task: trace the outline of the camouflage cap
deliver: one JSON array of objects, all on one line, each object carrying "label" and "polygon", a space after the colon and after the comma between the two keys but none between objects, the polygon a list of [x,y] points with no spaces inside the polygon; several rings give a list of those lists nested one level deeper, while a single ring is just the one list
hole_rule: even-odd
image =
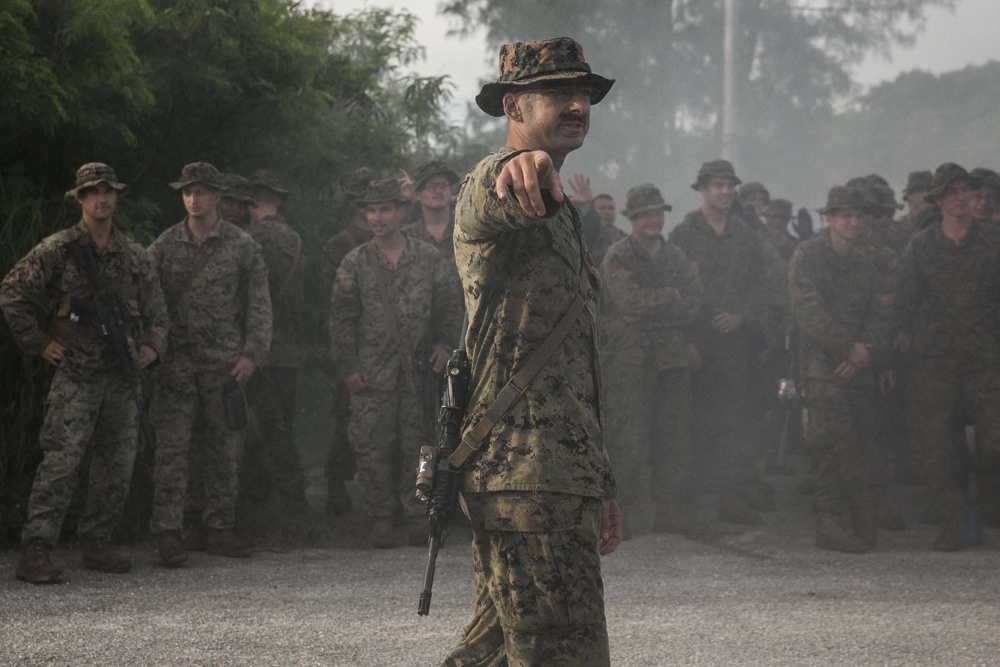
[{"label": "camouflage cap", "polygon": [[253,197],[253,187],[249,179],[234,173],[222,173],[219,181],[223,193],[223,197],[228,197],[233,198],[251,205],[255,205]]},{"label": "camouflage cap", "polygon": [[106,164],[97,162],[83,164],[76,172],[76,179],[74,187],[65,193],[66,197],[75,198],[80,191],[86,188],[94,186],[102,182],[106,183],[115,190],[120,192],[126,188],[125,184],[118,181],[114,169]]},{"label": "camouflage cap", "polygon": [[635,215],[651,211],[672,211],[672,206],[666,204],[659,189],[651,183],[645,183],[633,187],[628,190],[626,196],[626,208],[621,212],[624,216],[631,219]]},{"label": "camouflage cap", "polygon": [[763,217],[772,217],[786,220],[792,218],[792,203],[785,199],[775,198],[770,201],[763,212]]},{"label": "camouflage cap", "polygon": [[932,174],[929,170],[914,171],[909,173],[906,186],[903,191],[903,199],[906,200],[912,192],[925,192],[931,190]]},{"label": "camouflage cap", "polygon": [[861,191],[864,195],[866,203],[864,207],[864,211],[869,214],[876,215],[881,213],[881,207],[879,203],[877,194],[875,192],[876,183],[867,177],[855,177],[850,179],[845,183],[844,187],[853,188]]},{"label": "camouflage cap", "polygon": [[927,203],[935,204],[938,197],[956,180],[964,180],[968,185],[974,189],[978,188],[980,184],[979,179],[972,176],[966,169],[955,163],[944,163],[937,168],[932,176],[931,189],[925,194],[924,198]]},{"label": "camouflage cap", "polygon": [[878,174],[874,173],[865,176],[864,178],[870,182],[876,185],[882,185],[880,186],[890,187],[889,182],[885,178]]},{"label": "camouflage cap", "polygon": [[729,178],[733,180],[734,185],[739,185],[743,182],[737,177],[733,166],[729,161],[721,159],[717,159],[703,163],[700,168],[698,173],[697,180],[690,186],[695,190],[699,190],[706,181],[718,177]]},{"label": "camouflage cap", "polygon": [[499,56],[499,75],[497,81],[485,84],[476,98],[477,105],[486,113],[495,117],[504,117],[502,102],[504,94],[513,88],[543,81],[568,80],[594,88],[590,100],[591,104],[598,104],[606,95],[616,80],[593,74],[584,54],[581,45],[569,36],[550,39],[509,43],[501,46]]},{"label": "camouflage cap", "polygon": [[741,201],[752,194],[757,193],[762,194],[766,203],[770,201],[770,194],[766,187],[761,182],[748,182],[748,183],[741,185],[739,189],[739,196]]},{"label": "camouflage cap", "polygon": [[283,187],[279,178],[275,172],[264,169],[260,169],[252,173],[249,178],[250,183],[254,189],[260,188],[269,190],[279,195],[283,198],[287,198],[290,192]]},{"label": "camouflage cap", "polygon": [[894,191],[887,185],[876,184],[870,189],[874,195],[877,205],[883,214],[888,215],[893,215],[897,211],[902,209],[904,205],[897,203]]},{"label": "camouflage cap", "polygon": [[196,162],[188,164],[183,167],[180,179],[169,184],[172,189],[179,190],[196,183],[201,183],[215,190],[223,189],[220,182],[221,174],[215,166],[206,162]]},{"label": "camouflage cap", "polygon": [[457,184],[460,180],[458,174],[449,168],[445,162],[440,160],[433,160],[421,164],[416,170],[414,182],[414,190],[418,191],[423,188],[427,181],[436,176],[445,176],[451,185]]},{"label": "camouflage cap", "polygon": [[843,210],[852,209],[860,211],[868,211],[871,205],[871,201],[864,190],[860,188],[848,186],[834,186],[828,191],[827,203],[825,207],[816,210],[821,214],[827,214],[839,210]]},{"label": "camouflage cap", "polygon": [[362,166],[352,172],[345,187],[344,192],[345,199],[348,204],[352,206],[363,196],[368,186],[371,182],[379,179],[379,175],[377,171],[368,167]]},{"label": "camouflage cap", "polygon": [[978,189],[985,187],[993,189],[996,194],[1000,195],[1000,174],[990,169],[981,167],[977,167],[969,172],[971,176],[979,181]]},{"label": "camouflage cap", "polygon": [[402,193],[400,180],[396,179],[388,179],[384,180],[377,180],[370,182],[363,196],[357,200],[357,205],[366,206],[370,204],[390,202],[400,204],[407,204],[410,200],[405,197]]}]

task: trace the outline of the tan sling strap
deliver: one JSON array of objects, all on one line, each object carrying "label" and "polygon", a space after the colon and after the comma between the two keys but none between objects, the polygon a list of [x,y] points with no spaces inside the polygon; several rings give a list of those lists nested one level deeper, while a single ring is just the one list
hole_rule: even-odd
[{"label": "tan sling strap", "polygon": [[583,310],[585,303],[585,293],[588,286],[588,275],[586,263],[582,263],[577,294],[567,311],[539,347],[527,359],[521,368],[507,383],[489,406],[476,426],[467,432],[459,445],[448,459],[452,468],[459,469],[465,462],[480,446],[497,422],[521,397],[537,374],[550,360],[561,345]]}]

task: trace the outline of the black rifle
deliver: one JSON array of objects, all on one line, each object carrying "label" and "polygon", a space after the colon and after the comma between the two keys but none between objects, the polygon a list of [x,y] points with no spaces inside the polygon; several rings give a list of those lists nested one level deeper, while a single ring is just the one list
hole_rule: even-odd
[{"label": "black rifle", "polygon": [[90,326],[99,338],[107,341],[115,355],[118,368],[123,378],[132,390],[140,427],[148,447],[154,447],[156,442],[155,432],[142,402],[136,368],[125,333],[125,327],[132,319],[131,312],[121,293],[103,290],[103,282],[100,275],[95,248],[92,244],[73,241],[66,245],[72,257],[89,277],[95,290],[95,295],[81,298],[70,297],[71,320],[81,325]]},{"label": "black rifle", "polygon": [[794,473],[788,462],[788,453],[791,443],[792,429],[797,427],[800,422],[796,415],[801,415],[802,401],[798,364],[798,341],[796,329],[792,325],[787,332],[785,338],[785,349],[788,356],[788,364],[787,373],[780,381],[778,390],[779,398],[784,408],[784,422],[772,470],[778,474],[789,475]]},{"label": "black rifle", "polygon": [[464,350],[456,349],[447,362],[445,385],[439,415],[440,430],[439,447],[422,447],[417,483],[417,495],[426,502],[429,521],[429,552],[423,587],[419,597],[418,615],[429,615],[437,557],[448,522],[452,514],[457,496],[459,470],[451,468],[448,460],[461,441],[463,424],[466,415],[470,377],[470,363]]}]

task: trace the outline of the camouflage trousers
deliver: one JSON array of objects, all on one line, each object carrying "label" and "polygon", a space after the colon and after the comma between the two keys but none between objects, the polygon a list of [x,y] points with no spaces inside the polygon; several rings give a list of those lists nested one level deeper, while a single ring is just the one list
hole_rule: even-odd
[{"label": "camouflage trousers", "polygon": [[415,499],[415,480],[420,447],[423,442],[422,414],[417,396],[401,380],[394,391],[368,389],[351,395],[350,406],[349,438],[356,456],[358,482],[371,509],[372,517],[387,518],[392,515],[398,503],[409,517],[424,516],[424,507]]},{"label": "camouflage trousers", "polygon": [[874,465],[876,432],[873,407],[876,391],[872,385],[855,385],[817,379],[805,379],[806,405],[808,409],[807,437],[810,445],[815,486],[814,508],[818,514],[845,514],[852,499],[860,499],[861,494],[875,482]]},{"label": "camouflage trousers", "polygon": [[993,488],[993,480],[1000,472],[1000,369],[964,369],[947,358],[916,361],[912,366],[909,380],[910,418],[915,441],[917,466],[924,479],[929,495],[936,500],[947,513],[954,514],[960,512],[963,492],[969,478],[968,453],[956,446],[956,430],[969,419],[975,429],[975,450],[973,464],[973,478],[978,488]]},{"label": "camouflage trousers", "polygon": [[91,451],[87,498],[84,512],[78,523],[77,534],[101,541],[109,540],[118,524],[128,494],[138,443],[138,423],[132,391],[116,369],[78,374],[61,365],[55,372],[46,401],[46,412],[39,438],[43,458],[36,471],[27,510],[27,519],[22,532],[22,543],[40,539],[52,548],[57,544],[63,521],[72,501],[85,455]]},{"label": "camouflage trousers", "polygon": [[295,413],[298,372],[297,367],[279,366],[265,366],[258,369],[248,382],[247,393],[250,404],[250,427],[244,452],[241,474],[241,487],[253,479],[265,487],[251,494],[266,496],[272,491],[285,502],[303,502],[307,481],[302,470],[300,452],[294,437],[293,425]]},{"label": "camouflage trousers", "polygon": [[462,494],[462,503],[471,524],[476,586],[474,617],[465,627],[463,637],[443,662],[444,667],[603,667],[611,664],[604,608],[603,584],[598,546],[601,500],[555,493],[502,493]]},{"label": "camouflage trousers", "polygon": [[332,387],[332,412],[331,441],[324,471],[327,480],[349,480],[353,478],[356,471],[356,464],[354,452],[349,440],[348,429],[350,418],[350,394],[343,381],[335,380]]},{"label": "camouflage trousers", "polygon": [[687,489],[682,489],[690,469],[690,414],[691,404],[690,375],[687,367],[665,370],[658,370],[626,364],[612,360],[605,367],[605,438],[607,450],[613,466],[619,490],[618,500],[625,515],[626,525],[630,538],[649,532],[652,528],[656,507],[674,504]]},{"label": "camouflage trousers", "polygon": [[[205,500],[201,523],[209,529],[233,529],[235,522],[235,509],[238,486],[237,466],[239,452],[245,438],[245,429],[233,430],[226,425],[223,401],[223,386],[230,378],[225,369],[208,372],[193,369],[184,359],[175,359],[167,362],[159,369],[152,407],[152,417],[158,438],[154,472],[154,496],[151,526],[152,533],[181,529],[189,481],[189,453],[195,440],[199,444]],[[196,422],[199,430],[196,436],[194,430]]]}]

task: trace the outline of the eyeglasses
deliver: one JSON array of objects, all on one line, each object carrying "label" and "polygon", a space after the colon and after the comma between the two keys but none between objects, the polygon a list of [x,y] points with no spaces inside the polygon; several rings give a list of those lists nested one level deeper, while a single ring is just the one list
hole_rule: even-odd
[{"label": "eyeglasses", "polygon": [[585,97],[593,105],[597,92],[596,88],[571,85],[561,85],[557,86],[552,86],[533,88],[525,88],[517,92],[541,94],[563,103],[568,102],[579,96]]}]

